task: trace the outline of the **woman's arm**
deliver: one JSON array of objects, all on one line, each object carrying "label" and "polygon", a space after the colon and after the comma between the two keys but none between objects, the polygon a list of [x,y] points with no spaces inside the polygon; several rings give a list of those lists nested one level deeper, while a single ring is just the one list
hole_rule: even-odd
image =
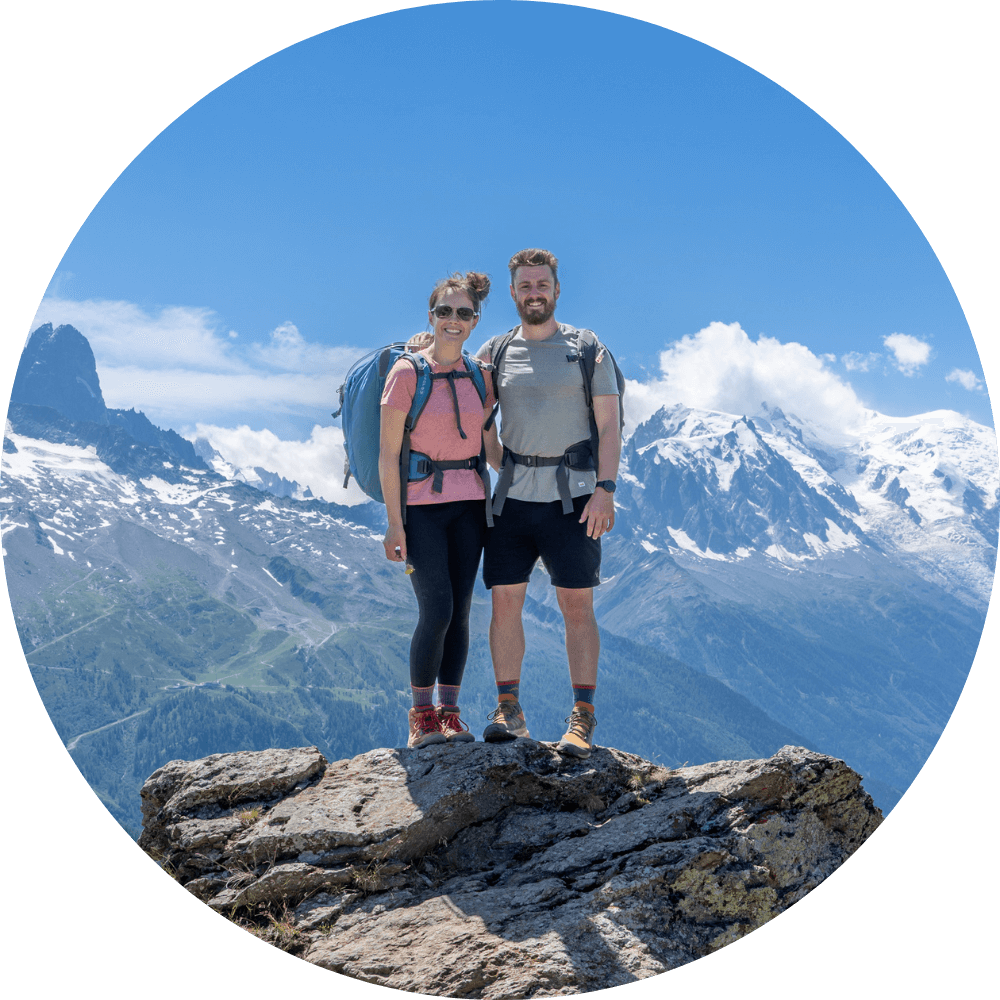
[{"label": "woman's arm", "polygon": [[406,412],[382,404],[380,411],[380,429],[379,478],[388,516],[388,525],[383,542],[387,560],[405,562],[407,553],[405,533],[402,521],[399,462],[406,416]]}]

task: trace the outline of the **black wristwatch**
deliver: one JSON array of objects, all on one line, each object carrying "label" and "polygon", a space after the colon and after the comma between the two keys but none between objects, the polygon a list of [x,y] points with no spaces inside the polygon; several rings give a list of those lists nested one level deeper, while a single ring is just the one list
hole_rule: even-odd
[{"label": "black wristwatch", "polygon": [[601,480],[596,483],[596,487],[600,487],[613,494],[616,489],[616,482],[613,480]]}]

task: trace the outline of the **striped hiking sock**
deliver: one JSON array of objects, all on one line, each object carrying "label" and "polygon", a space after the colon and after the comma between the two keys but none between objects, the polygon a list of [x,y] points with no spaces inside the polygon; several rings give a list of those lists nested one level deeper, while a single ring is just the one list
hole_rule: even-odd
[{"label": "striped hiking sock", "polygon": [[576,707],[583,707],[593,712],[594,710],[593,702],[596,685],[573,685],[573,694]]},{"label": "striped hiking sock", "polygon": [[440,707],[447,709],[453,709],[457,711],[458,705],[457,703],[460,690],[460,685],[446,685],[439,682],[437,687],[439,703]]},{"label": "striped hiking sock", "polygon": [[433,705],[433,694],[434,688],[432,684],[430,687],[417,687],[411,684],[411,689],[414,707],[424,707]]},{"label": "striped hiking sock", "polygon": [[510,700],[519,701],[519,679],[511,681],[497,682],[498,700]]}]

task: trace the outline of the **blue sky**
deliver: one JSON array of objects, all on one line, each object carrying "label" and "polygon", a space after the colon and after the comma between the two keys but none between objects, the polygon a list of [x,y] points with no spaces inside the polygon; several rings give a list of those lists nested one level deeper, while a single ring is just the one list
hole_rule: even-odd
[{"label": "blue sky", "polygon": [[634,420],[675,399],[744,412],[762,400],[836,426],[850,417],[815,402],[833,395],[898,416],[947,407],[992,425],[980,361],[957,299],[931,248],[904,207],[868,163],[832,128],[778,85],[716,50],[656,26],[604,12],[544,4],[470,3],[401,11],[338,28],[282,51],[227,82],[174,122],[127,168],[90,215],[55,273],[37,320],[73,323],[92,340],[109,405],[143,408],[155,421],[193,435],[200,427],[238,459],[279,454],[288,440],[318,442],[345,367],[361,351],[423,328],[426,297],[435,280],[454,269],[486,269],[497,282],[472,346],[517,322],[506,291],[506,260],[521,246],[545,245],[561,258],[559,319],[597,329],[637,387]]}]

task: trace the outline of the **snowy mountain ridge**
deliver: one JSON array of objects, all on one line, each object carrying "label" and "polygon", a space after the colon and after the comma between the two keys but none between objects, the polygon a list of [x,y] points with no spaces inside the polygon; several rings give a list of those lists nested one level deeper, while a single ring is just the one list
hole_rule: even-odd
[{"label": "snowy mountain ridge", "polygon": [[822,440],[823,429],[765,405],[752,417],[695,409],[678,404],[661,409],[635,431],[624,445],[622,506],[635,505],[641,513],[644,549],[673,548],[711,561],[741,561],[756,553],[790,566],[820,559],[845,550],[870,548],[895,558],[926,579],[941,585],[968,603],[984,607],[991,590],[996,557],[1000,488],[995,431],[949,410],[896,419],[870,410],[861,427],[836,434],[837,441]]}]

